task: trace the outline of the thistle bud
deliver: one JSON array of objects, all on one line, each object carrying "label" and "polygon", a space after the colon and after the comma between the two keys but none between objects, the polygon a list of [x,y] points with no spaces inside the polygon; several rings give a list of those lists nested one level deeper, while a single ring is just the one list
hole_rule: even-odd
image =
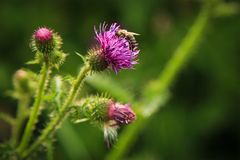
[{"label": "thistle bud", "polygon": [[40,27],[42,28],[37,29],[34,33],[32,37],[32,41],[30,45],[34,52],[39,52],[45,55],[49,54],[55,50],[60,50],[62,45],[62,40],[60,36],[57,33],[50,29],[45,27]]},{"label": "thistle bud", "polygon": [[125,125],[131,123],[136,119],[136,115],[132,109],[131,109],[129,104],[123,104],[116,102],[115,102],[111,99],[100,97],[90,97],[81,101],[77,104],[73,113],[80,113],[74,115],[76,119],[81,118],[86,118],[93,122],[103,123],[107,123],[112,125],[110,126],[118,126]]},{"label": "thistle bud", "polygon": [[136,118],[136,116],[132,109],[131,109],[129,104],[122,104],[114,102],[113,102],[109,104],[108,109],[108,115],[109,119],[116,121],[118,125],[125,125],[133,122]]},{"label": "thistle bud", "polygon": [[44,27],[42,28],[38,28],[40,29],[36,30],[34,35],[36,40],[43,43],[46,42],[50,42],[48,41],[52,40],[52,31],[49,29]]},{"label": "thistle bud", "polygon": [[48,53],[52,52],[54,48],[53,35],[52,30],[49,29],[45,27],[44,27],[37,29],[34,34],[33,37],[33,38],[35,42],[36,47],[40,52],[48,54]]},{"label": "thistle bud", "polygon": [[50,29],[45,27],[41,27],[35,31],[32,37],[32,41],[30,45],[33,51],[36,53],[35,60],[29,62],[29,64],[33,64],[46,62],[49,65],[54,67],[58,69],[63,63],[65,61],[66,55],[61,49],[62,44],[62,40],[60,36],[57,33]]},{"label": "thistle bud", "polygon": [[95,96],[93,97],[89,97],[85,99],[84,99],[77,103],[72,107],[71,118],[76,123],[85,121],[86,119],[103,129],[104,134],[104,138],[108,148],[110,148],[115,141],[117,137],[117,131],[120,126],[125,125],[132,123],[136,118],[136,115],[132,109],[131,109],[129,104],[123,104],[116,102],[115,102],[111,99],[103,97],[99,97]]},{"label": "thistle bud", "polygon": [[14,74],[13,78],[13,82],[15,89],[23,93],[28,92],[30,90],[29,81],[28,73],[24,70],[21,69],[19,70]]},{"label": "thistle bud", "polygon": [[17,70],[14,76],[14,79],[17,81],[21,82],[25,82],[27,79],[27,72],[25,70],[21,69],[20,69],[18,70]]},{"label": "thistle bud", "polygon": [[102,125],[102,123],[103,123],[108,120],[107,113],[107,107],[110,101],[109,99],[101,97],[97,97],[93,96],[95,97],[89,97],[80,101],[81,102],[77,102],[72,112],[71,116],[73,120],[74,121],[80,119],[86,118],[90,120],[92,123],[96,123]]}]

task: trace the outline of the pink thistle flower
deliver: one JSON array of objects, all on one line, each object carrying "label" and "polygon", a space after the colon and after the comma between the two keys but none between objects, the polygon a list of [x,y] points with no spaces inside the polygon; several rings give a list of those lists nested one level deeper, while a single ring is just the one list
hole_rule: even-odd
[{"label": "pink thistle flower", "polygon": [[[134,35],[138,35],[137,34],[130,32],[125,31],[127,30],[122,30],[118,24],[114,23],[109,27],[106,26],[108,25],[100,25],[99,29],[99,33],[95,28],[96,38],[99,43],[100,49],[100,53],[107,63],[112,69],[116,73],[120,71],[118,70],[125,69],[132,69],[135,64],[137,64],[137,57],[139,52],[136,41],[134,37]],[[120,33],[120,31],[124,31],[125,34]]]},{"label": "pink thistle flower", "polygon": [[49,29],[45,27],[41,27],[43,28],[39,28],[39,29],[35,31],[34,36],[37,41],[42,42],[49,42],[52,38],[52,31]]},{"label": "pink thistle flower", "polygon": [[59,49],[61,46],[61,38],[55,33],[51,29],[44,27],[40,27],[42,28],[39,28],[34,32],[31,44],[30,46],[32,47],[33,51],[40,51],[40,52],[45,54],[45,56],[50,53],[55,49]]},{"label": "pink thistle flower", "polygon": [[108,116],[110,120],[115,120],[118,125],[122,125],[131,123],[136,119],[136,115],[132,109],[131,109],[129,104],[125,104],[125,105],[119,103],[111,102],[109,105],[108,112]]}]

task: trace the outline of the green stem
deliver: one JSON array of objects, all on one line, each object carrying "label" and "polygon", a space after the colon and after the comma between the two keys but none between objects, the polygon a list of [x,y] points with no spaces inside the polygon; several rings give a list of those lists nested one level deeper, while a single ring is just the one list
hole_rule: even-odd
[{"label": "green stem", "polygon": [[47,149],[47,160],[53,160],[54,158],[54,156],[53,149],[54,151],[53,146],[53,142],[50,140],[48,140]]},{"label": "green stem", "polygon": [[43,131],[41,135],[39,137],[29,148],[30,149],[25,150],[22,155],[22,158],[26,158],[27,157],[35,150],[36,150],[39,145],[47,139],[49,135],[51,135],[66,117],[67,117],[68,113],[69,107],[75,99],[78,94],[81,87],[81,85],[83,81],[88,74],[90,70],[90,67],[87,63],[81,70],[76,80],[73,85],[67,98],[60,109],[61,109],[60,113],[56,117],[52,119],[48,125]]},{"label": "green stem", "polygon": [[49,75],[51,70],[50,71],[50,66],[45,63],[44,63],[41,70],[41,76],[38,88],[37,89],[36,96],[32,109],[31,114],[26,127],[24,131],[23,137],[19,146],[17,149],[17,150],[20,154],[24,151],[28,144],[32,135],[32,133],[33,129],[38,117],[40,111],[40,107],[44,94],[44,90],[45,90]]},{"label": "green stem", "polygon": [[18,103],[18,107],[16,119],[16,122],[13,128],[12,135],[12,145],[15,146],[16,146],[19,139],[21,129],[24,121],[28,115],[27,112],[28,114],[28,107],[30,99],[30,96],[25,94],[23,94],[20,98]]},{"label": "green stem", "polygon": [[1,119],[9,124],[13,126],[15,125],[15,119],[9,115],[4,113],[0,112],[0,119]]},{"label": "green stem", "polygon": [[191,54],[196,47],[199,43],[203,36],[203,33],[208,23],[210,11],[209,10],[210,7],[206,5],[202,10],[195,22],[186,36],[182,41],[182,42],[176,50],[172,57],[167,64],[165,68],[157,79],[149,86],[148,90],[150,90],[151,94],[152,95],[153,95],[159,92],[165,91],[172,83],[177,75],[185,64],[185,63],[191,55]]},{"label": "green stem", "polygon": [[[144,104],[146,108],[150,105],[155,101],[157,97],[166,91],[172,83],[177,74],[178,74],[191,54],[195,48],[199,43],[203,36],[203,34],[211,16],[211,6],[206,4],[203,8],[195,22],[188,33],[179,46],[168,63],[160,76],[149,86],[148,90],[151,95],[143,98],[147,100],[147,105],[145,102]],[[143,115],[138,115],[141,117],[133,125],[126,128],[119,138],[117,145],[107,157],[106,159],[110,160],[114,159],[115,160],[121,159],[126,153],[129,150],[130,146],[137,137],[137,135],[140,131],[145,125],[148,117],[144,117]],[[155,104],[156,109],[155,112],[161,107],[161,105]]]}]

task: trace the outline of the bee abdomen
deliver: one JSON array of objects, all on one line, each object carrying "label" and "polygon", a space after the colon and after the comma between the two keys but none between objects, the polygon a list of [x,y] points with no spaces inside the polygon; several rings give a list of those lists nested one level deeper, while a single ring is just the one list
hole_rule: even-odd
[{"label": "bee abdomen", "polygon": [[138,48],[138,44],[134,36],[131,36],[126,39],[129,41],[130,47],[131,50],[136,51]]}]

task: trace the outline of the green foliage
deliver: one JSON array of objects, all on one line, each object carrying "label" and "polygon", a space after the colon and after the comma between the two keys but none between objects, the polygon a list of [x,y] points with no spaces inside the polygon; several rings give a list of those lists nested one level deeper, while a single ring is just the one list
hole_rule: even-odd
[{"label": "green foliage", "polygon": [[[59,130],[57,134],[57,136],[59,140],[60,145],[63,147],[65,152],[66,152],[68,160],[69,159],[76,159],[80,158],[85,159],[90,159],[90,155],[89,154],[86,147],[83,142],[83,137],[80,137],[76,130],[76,125],[73,126],[70,122],[66,121],[63,124],[63,125]],[[72,147],[73,145],[74,143],[74,147]]]},{"label": "green foliage", "polygon": [[[0,67],[1,90],[10,87],[10,74],[29,57],[26,48],[27,39],[17,39],[22,37],[33,30],[31,26],[42,24],[48,24],[53,26],[63,33],[66,41],[65,47],[69,52],[73,52],[72,48],[82,48],[81,53],[89,44],[91,27],[104,18],[110,20],[118,21],[139,33],[141,53],[139,64],[133,72],[122,72],[115,78],[110,74],[91,72],[86,79],[87,87],[82,87],[82,81],[85,77],[80,77],[81,81],[77,81],[75,76],[61,76],[65,74],[73,74],[81,60],[70,55],[66,61],[66,54],[59,48],[49,55],[50,66],[57,68],[57,75],[54,70],[51,78],[47,78],[44,85],[42,100],[37,116],[41,113],[41,117],[34,122],[38,126],[29,128],[34,132],[29,145],[23,153],[24,157],[31,154],[30,159],[104,159],[150,159],[213,159],[234,159],[240,153],[235,153],[234,146],[237,146],[238,132],[238,101],[239,93],[238,55],[239,47],[238,43],[239,25],[239,5],[237,1],[229,3],[222,0],[215,0],[201,12],[194,25],[186,35],[186,29],[195,18],[196,11],[202,3],[191,1],[181,1],[177,2],[153,0],[147,1],[130,1],[124,0],[120,2],[92,1],[88,2],[76,1],[48,2],[44,1],[40,3],[27,2],[20,5],[15,1],[0,4],[0,16],[3,23],[0,27],[3,31],[1,37],[5,37],[0,43],[4,45],[2,53],[12,53],[10,54],[1,54]],[[0,159],[19,159],[15,147],[19,142],[24,123],[29,115],[31,103],[38,90],[38,83],[41,77],[32,65],[32,71],[24,69],[28,75],[26,80],[13,82],[14,89],[6,93],[18,101],[18,107],[16,119],[2,112],[14,112],[15,106],[7,99],[3,98],[3,91],[0,95],[1,105],[0,119],[10,124],[17,136],[13,136],[8,144],[1,144],[0,149]],[[88,127],[88,122],[104,122],[104,104],[94,108],[96,105],[91,96],[82,98],[81,95],[85,95],[89,92],[105,92],[116,100],[127,103],[131,103],[137,114],[137,121],[120,131],[119,139],[111,150],[104,150],[101,134],[93,127]],[[36,52],[34,60],[27,64],[43,64],[46,59],[42,53]],[[104,130],[110,143],[116,139],[117,133],[115,128]],[[0,121],[1,133],[0,140],[4,139],[8,133]],[[62,123],[69,114],[71,120],[79,124]],[[181,42],[179,46],[172,56],[169,54],[176,45]],[[58,134],[57,140],[62,145],[56,145],[54,135],[55,130]],[[86,65],[85,55],[80,55]],[[84,98],[89,99],[83,105]],[[26,19],[26,21],[20,21],[16,19]],[[67,64],[59,70],[63,63]],[[83,19],[80,24],[77,19]],[[207,35],[205,30],[209,25]],[[180,41],[184,34],[186,38]],[[71,110],[66,106],[72,106]],[[32,14],[29,17],[29,10]]]},{"label": "green foliage", "polygon": [[0,159],[3,160],[18,160],[20,157],[19,156],[11,145],[7,144],[0,144]]},{"label": "green foliage", "polygon": [[[66,58],[67,54],[64,53],[64,52],[57,50],[53,50],[51,54],[50,53],[48,57],[49,65],[50,65],[56,68],[56,69],[60,69],[59,68],[64,62]],[[28,61],[27,64],[42,64],[45,60],[46,59],[44,55],[40,52],[36,52],[34,60]]]}]

